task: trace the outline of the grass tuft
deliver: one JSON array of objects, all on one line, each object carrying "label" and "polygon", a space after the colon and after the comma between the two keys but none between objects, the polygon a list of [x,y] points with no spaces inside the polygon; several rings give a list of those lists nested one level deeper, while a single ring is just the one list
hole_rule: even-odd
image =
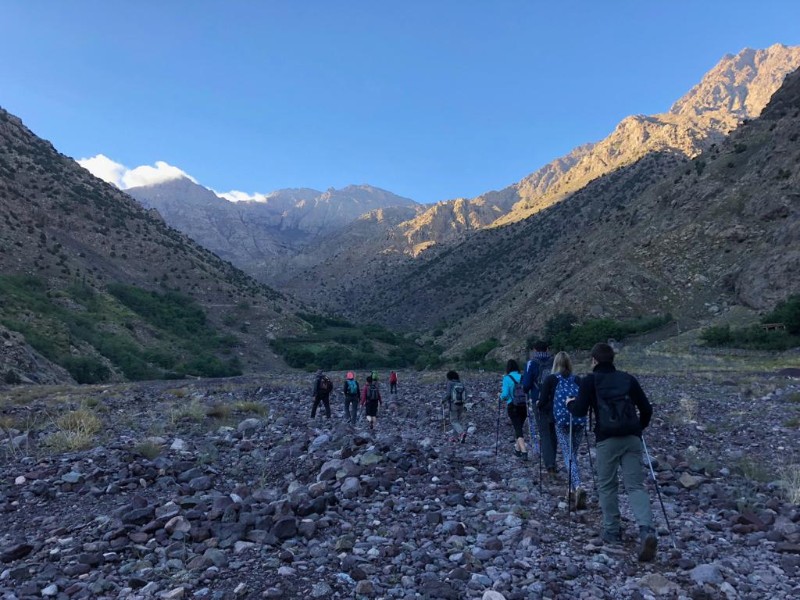
[{"label": "grass tuft", "polygon": [[58,452],[77,450],[89,448],[93,443],[96,435],[102,428],[102,421],[93,413],[86,409],[79,409],[64,414],[56,420],[57,431],[47,436],[44,441],[45,445]]},{"label": "grass tuft", "polygon": [[234,404],[234,409],[240,412],[253,413],[262,416],[268,415],[269,411],[269,407],[254,401],[241,401]]},{"label": "grass tuft", "polygon": [[800,465],[791,465],[784,470],[781,479],[781,485],[787,500],[792,504],[796,505],[800,504]]},{"label": "grass tuft", "polygon": [[151,441],[142,441],[134,447],[134,452],[139,455],[144,457],[150,460],[154,459],[160,455],[162,449],[160,445]]}]

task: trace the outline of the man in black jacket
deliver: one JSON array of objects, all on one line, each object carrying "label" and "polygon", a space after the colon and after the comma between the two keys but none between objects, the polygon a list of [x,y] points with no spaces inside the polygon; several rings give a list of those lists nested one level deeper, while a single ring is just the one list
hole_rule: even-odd
[{"label": "man in black jacket", "polygon": [[311,419],[315,418],[318,407],[321,401],[324,406],[327,420],[331,420],[331,414],[329,396],[332,389],[332,384],[327,376],[326,377],[321,369],[315,374],[315,381],[313,389],[313,402],[311,414]]},{"label": "man in black jacket", "polygon": [[642,461],[642,430],[647,427],[652,416],[652,407],[636,378],[614,367],[614,351],[607,343],[597,343],[591,352],[593,372],[582,379],[577,398],[567,399],[567,408],[575,417],[584,417],[591,408],[595,416],[597,486],[603,517],[603,540],[610,543],[619,543],[621,539],[617,473],[620,468],[632,511],[639,526],[640,544],[638,555],[639,561],[650,561],[655,557],[657,545],[649,496],[644,487],[644,475]]}]

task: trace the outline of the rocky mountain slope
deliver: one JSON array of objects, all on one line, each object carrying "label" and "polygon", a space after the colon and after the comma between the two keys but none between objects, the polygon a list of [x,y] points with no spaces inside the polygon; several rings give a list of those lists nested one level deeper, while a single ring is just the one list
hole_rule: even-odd
[{"label": "rocky mountain slope", "polygon": [[186,178],[181,178],[153,185],[131,188],[125,191],[149,208],[155,208],[169,225],[184,233],[222,258],[231,262],[262,281],[275,284],[289,270],[295,270],[304,263],[305,246],[318,243],[320,238],[339,231],[364,214],[391,207],[407,208],[406,217],[416,214],[419,205],[413,201],[369,185],[351,185],[339,190],[331,188],[325,192],[309,189],[289,189],[233,202]]},{"label": "rocky mountain slope", "polygon": [[[201,343],[222,344],[209,349],[208,361],[238,361],[245,369],[280,363],[265,346],[264,337],[300,330],[302,325],[292,314],[296,308],[287,298],[256,281],[165,224],[155,211],[148,211],[130,197],[93,176],[27,129],[18,118],[0,109],[0,259],[0,322],[13,332],[22,333],[30,344],[50,359],[88,376],[103,374],[112,378],[122,376],[121,362],[155,376],[203,354]],[[18,365],[22,374],[36,381],[37,374],[24,371],[24,365]],[[150,372],[154,362],[163,366]]]},{"label": "rocky mountain slope", "polygon": [[[335,401],[333,422],[308,420],[307,379],[273,376],[212,382],[155,382],[121,386],[17,390],[4,404],[0,437],[0,505],[4,525],[0,530],[0,595],[22,599],[67,597],[256,599],[261,598],[393,598],[513,600],[589,597],[608,600],[654,598],[796,598],[800,592],[800,512],[798,508],[798,382],[774,372],[734,369],[724,373],[710,371],[693,359],[675,371],[651,361],[640,379],[655,405],[655,416],[645,436],[664,503],[663,514],[651,481],[647,485],[659,538],[658,554],[651,564],[635,560],[635,525],[623,493],[621,503],[625,540],[622,546],[604,545],[599,536],[601,519],[586,449],[582,448],[580,466],[589,497],[587,509],[567,514],[565,477],[539,479],[536,459],[524,463],[512,454],[512,430],[504,415],[499,421],[499,450],[495,455],[497,375],[461,373],[469,389],[467,443],[450,443],[443,430],[438,399],[443,389],[443,372],[424,380],[400,372],[399,395],[385,399],[376,431],[345,426],[340,403]],[[80,438],[66,436],[75,423],[91,424]]]},{"label": "rocky mountain slope", "polygon": [[[800,67],[800,48],[778,44],[763,50],[744,49],[736,55],[727,55],[666,113],[651,115],[632,115],[623,120],[608,137],[597,143],[587,144],[554,161],[517,183],[491,196],[481,196],[473,201],[482,205],[489,201],[503,214],[493,222],[498,225],[517,221],[559,201],[597,178],[636,161],[652,152],[678,152],[690,158],[718,142],[745,120],[757,117],[787,74]],[[423,238],[438,242],[454,237],[446,230],[420,224],[408,228],[416,233],[416,244]],[[488,222],[475,222],[476,226],[488,225]],[[427,219],[424,213],[417,220]]]},{"label": "rocky mountain slope", "polygon": [[[651,153],[635,163],[597,179],[565,200],[524,220],[501,227],[480,230],[459,243],[426,252],[415,260],[397,260],[390,269],[374,270],[368,276],[374,283],[359,290],[353,313],[364,319],[375,319],[406,328],[451,327],[444,341],[457,349],[495,336],[510,344],[517,344],[555,313],[619,317],[669,312],[689,324],[733,302],[764,310],[800,288],[798,253],[800,249],[800,197],[796,193],[800,176],[797,140],[800,135],[800,107],[796,100],[800,76],[794,72],[775,95],[761,117],[742,126],[728,138],[690,161],[680,152]],[[332,302],[351,293],[341,280],[326,296]]]},{"label": "rocky mountain slope", "polygon": [[[364,260],[364,270],[372,280],[383,281],[385,271],[397,263],[403,264],[403,254],[416,257],[422,252],[443,244],[451,246],[482,229],[515,223],[563,200],[593,181],[654,153],[690,158],[720,141],[742,121],[757,117],[786,74],[800,66],[800,47],[787,47],[778,44],[764,50],[744,50],[735,56],[727,56],[666,113],[648,116],[636,115],[624,119],[605,140],[578,147],[566,156],[557,159],[512,186],[468,200],[463,199],[440,202],[389,232],[382,232],[387,243],[376,260],[372,242],[366,247],[355,246],[339,253],[349,264]],[[317,294],[318,288],[305,286],[309,274],[304,272],[302,278],[289,283],[291,292],[311,302],[324,301],[335,310],[350,309],[349,305],[336,306],[336,300],[350,297],[339,293],[332,300]],[[306,252],[305,260],[334,279],[339,278],[336,266],[326,259],[333,252],[322,242]],[[430,259],[421,258],[418,265],[421,269]]]}]

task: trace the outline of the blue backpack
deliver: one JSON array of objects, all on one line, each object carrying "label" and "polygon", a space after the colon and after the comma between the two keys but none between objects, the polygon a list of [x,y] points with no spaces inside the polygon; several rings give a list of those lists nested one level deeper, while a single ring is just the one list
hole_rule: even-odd
[{"label": "blue backpack", "polygon": [[358,393],[358,386],[355,380],[351,379],[347,381],[347,394],[350,395],[357,395]]},{"label": "blue backpack", "polygon": [[578,426],[585,426],[587,422],[587,417],[575,417],[570,414],[566,406],[566,399],[572,397],[576,397],[579,389],[575,375],[570,375],[565,377],[559,373],[555,375],[557,378],[557,382],[554,394],[553,409],[554,418],[557,425],[568,428],[571,418],[573,427]]}]

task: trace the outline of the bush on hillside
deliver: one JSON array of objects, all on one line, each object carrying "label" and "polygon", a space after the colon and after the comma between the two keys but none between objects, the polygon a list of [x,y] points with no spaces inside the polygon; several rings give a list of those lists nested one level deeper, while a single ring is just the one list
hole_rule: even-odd
[{"label": "bush on hillside", "polygon": [[786,329],[766,331],[760,324],[742,328],[732,328],[728,325],[708,327],[701,334],[701,338],[707,346],[716,347],[727,347],[756,350],[775,351],[781,351],[800,346],[800,295],[792,295],[778,304],[775,309],[761,318],[761,324],[782,323]]},{"label": "bush on hillside", "polygon": [[[552,348],[562,350],[589,350],[595,343],[608,340],[610,338],[621,340],[629,336],[654,330],[671,322],[673,317],[669,314],[622,321],[607,318],[601,319],[589,319],[580,323],[576,316],[570,313],[558,313],[546,322],[543,339],[547,340]],[[528,339],[528,347],[532,346],[532,342],[540,338],[531,335]]]},{"label": "bush on hillside", "polygon": [[779,303],[773,311],[763,317],[761,323],[784,323],[786,330],[790,335],[796,336],[800,335],[800,294],[790,295],[786,300]]}]

